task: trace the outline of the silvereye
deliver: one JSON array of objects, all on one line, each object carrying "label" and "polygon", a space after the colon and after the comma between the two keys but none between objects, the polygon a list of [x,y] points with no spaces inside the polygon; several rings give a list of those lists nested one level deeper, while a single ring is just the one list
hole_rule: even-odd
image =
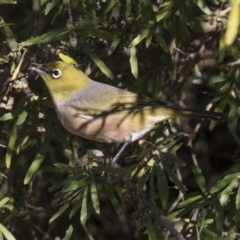
[{"label": "silvereye", "polygon": [[48,88],[55,106],[56,112],[59,120],[63,126],[70,132],[74,134],[93,141],[110,143],[115,142],[124,144],[118,154],[113,158],[112,163],[114,165],[121,154],[130,143],[139,139],[145,134],[155,128],[157,123],[165,120],[184,116],[201,118],[213,120],[221,120],[223,115],[211,112],[177,108],[158,101],[153,100],[128,91],[105,84],[93,81],[81,71],[70,64],[65,62],[57,61],[44,65],[35,65],[32,69],[41,75]]}]

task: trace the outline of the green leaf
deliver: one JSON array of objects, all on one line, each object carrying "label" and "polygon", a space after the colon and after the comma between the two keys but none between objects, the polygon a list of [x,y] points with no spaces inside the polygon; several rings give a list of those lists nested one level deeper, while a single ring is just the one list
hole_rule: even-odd
[{"label": "green leaf", "polygon": [[11,165],[12,156],[14,152],[14,148],[17,135],[17,125],[15,121],[13,124],[12,130],[9,141],[7,147],[7,151],[5,157],[5,163],[7,168],[9,168]]},{"label": "green leaf", "polygon": [[108,0],[107,8],[104,10],[103,15],[105,15],[120,1],[118,0],[112,0],[109,2]]},{"label": "green leaf", "polygon": [[54,166],[64,171],[68,171],[66,172],[71,171],[73,172],[78,171],[77,167],[73,166],[75,167],[70,166],[66,164],[60,163],[55,163]]},{"label": "green leaf", "polygon": [[190,205],[191,204],[197,204],[195,203],[203,199],[203,196],[198,193],[191,193],[193,194],[188,194],[190,195],[186,196],[186,200],[183,201],[178,204],[178,208],[186,207]]},{"label": "green leaf", "polygon": [[157,240],[154,230],[152,222],[151,217],[152,216],[148,215],[147,222],[147,227],[148,239],[151,240]]},{"label": "green leaf", "polygon": [[64,237],[62,240],[71,240],[72,235],[73,231],[73,227],[74,226],[70,225],[66,232],[65,236]]},{"label": "green leaf", "polygon": [[62,38],[65,34],[66,36],[68,32],[68,29],[66,28],[62,28],[64,29],[61,29],[49,32],[44,34],[40,36],[34,37],[26,41],[20,43],[21,46],[29,46],[37,44],[43,44],[52,43],[57,40]]},{"label": "green leaf", "polygon": [[161,156],[162,155],[166,158],[173,162],[173,163],[177,163],[175,164],[182,166],[186,166],[186,163],[172,154],[166,153],[165,152],[161,152]]},{"label": "green leaf", "polygon": [[113,206],[115,211],[116,211],[119,216],[122,214],[122,210],[117,199],[111,189],[105,186],[105,191],[109,198]]},{"label": "green leaf", "polygon": [[0,208],[4,207],[4,205],[8,202],[10,198],[8,197],[3,198],[0,202]]},{"label": "green leaf", "polygon": [[193,167],[192,168],[192,169],[195,179],[198,184],[198,185],[203,193],[207,192],[206,191],[206,184],[204,176],[203,177],[202,172],[200,168],[196,166],[195,166]]},{"label": "green leaf", "polygon": [[237,192],[235,204],[236,204],[236,209],[239,215],[240,215],[240,185],[238,180],[238,191]]},{"label": "green leaf", "polygon": [[7,39],[7,41],[12,52],[16,51],[18,47],[18,44],[15,39],[15,35],[11,29],[7,24],[4,24],[3,28]]},{"label": "green leaf", "polygon": [[11,0],[0,0],[0,4],[17,4],[17,1]]},{"label": "green leaf", "polygon": [[11,232],[10,233],[6,227],[4,227],[0,222],[0,231],[4,236],[7,240],[16,240],[14,236],[13,236]]},{"label": "green leaf", "polygon": [[108,77],[112,79],[114,77],[112,72],[111,71],[100,58],[97,57],[97,55],[94,55],[96,54],[92,52],[88,47],[84,46],[84,48],[89,55],[95,63],[104,74]]},{"label": "green leaf", "polygon": [[222,237],[223,227],[224,219],[224,215],[222,207],[219,201],[220,200],[216,198],[214,202],[215,214],[216,231],[218,236],[218,239],[221,239]]},{"label": "green leaf", "polygon": [[0,117],[0,121],[6,121],[11,120],[17,117],[18,116],[24,111],[22,107],[21,109],[16,109],[10,112],[6,113],[2,116]]},{"label": "green leaf", "polygon": [[235,178],[224,190],[221,194],[219,200],[222,206],[224,206],[227,202],[234,186],[236,182]]},{"label": "green leaf", "polygon": [[76,180],[77,181],[72,181],[68,184],[65,185],[61,192],[65,193],[65,192],[77,190],[78,189],[88,185],[89,182],[87,177],[85,177],[78,181]]},{"label": "green leaf", "polygon": [[210,189],[210,193],[213,194],[216,192],[220,191],[221,190],[227,185],[230,183],[230,182],[235,181],[236,177],[238,177],[239,173],[234,173],[226,175],[223,179],[221,179]]},{"label": "green leaf", "polygon": [[161,35],[158,35],[157,38],[158,41],[160,46],[163,50],[165,53],[169,53],[169,49],[164,39]]},{"label": "green leaf", "polygon": [[21,114],[18,115],[18,118],[16,123],[18,127],[19,126],[22,125],[25,121],[28,115],[28,112],[24,110],[23,110]]},{"label": "green leaf", "polygon": [[80,218],[81,223],[84,224],[86,222],[88,214],[87,213],[87,205],[88,191],[88,187],[87,185],[84,189],[82,200],[82,204]]},{"label": "green leaf", "polygon": [[108,55],[111,55],[118,45],[121,39],[122,38],[117,38],[117,39],[113,41],[109,48],[108,53]]},{"label": "green leaf", "polygon": [[138,63],[136,55],[136,50],[135,46],[132,46],[130,49],[130,61],[131,71],[132,73],[135,78],[138,78]]},{"label": "green leaf", "polygon": [[170,1],[165,2],[161,4],[160,9],[160,11],[155,15],[157,22],[158,22],[164,18],[167,14],[169,14],[173,5],[173,1],[170,0]]},{"label": "green leaf", "polygon": [[235,100],[234,102],[234,99],[230,99],[228,103],[229,103],[230,107],[230,110],[228,116],[228,127],[232,130],[234,130],[236,128],[238,121],[238,113],[237,115],[238,106]]},{"label": "green leaf", "polygon": [[99,203],[98,194],[96,184],[93,178],[92,177],[91,186],[91,197],[93,205],[93,209],[94,208],[96,213],[99,214],[100,214],[100,210]]},{"label": "green leaf", "polygon": [[212,15],[212,12],[208,7],[205,2],[205,0],[196,0],[196,3],[199,8],[206,14],[208,15]]},{"label": "green leaf", "polygon": [[168,166],[168,165],[163,162],[162,163],[164,167],[164,169],[167,173],[169,177],[175,184],[178,188],[183,194],[186,194],[186,192],[185,188],[183,184],[176,176],[171,170]]},{"label": "green leaf", "polygon": [[142,33],[140,33],[137,37],[136,36],[130,44],[130,47],[133,47],[140,43],[143,39],[147,37],[149,32],[150,32],[151,28],[152,27],[147,27],[149,28],[144,29]]},{"label": "green leaf", "polygon": [[69,203],[67,201],[51,218],[50,217],[49,224],[51,223],[56,219],[69,207]]},{"label": "green leaf", "polygon": [[80,208],[82,204],[82,202],[80,201],[76,201],[78,202],[75,202],[73,207],[69,215],[70,220]]},{"label": "green leaf", "polygon": [[94,169],[107,173],[116,174],[120,176],[125,176],[129,174],[131,172],[128,169],[120,168],[103,167],[102,167],[94,167]]},{"label": "green leaf", "polygon": [[154,166],[156,167],[155,174],[156,172],[157,184],[158,194],[161,202],[164,209],[166,209],[169,195],[168,185],[167,181],[166,176],[163,170],[160,166]]},{"label": "green leaf", "polygon": [[47,125],[46,130],[45,140],[39,152],[36,156],[31,165],[24,179],[24,184],[28,184],[31,180],[36,171],[38,170],[46,155],[49,148],[50,142],[52,137],[53,129],[53,125],[52,127],[53,121],[53,114],[50,114],[49,117]]},{"label": "green leaf", "polygon": [[139,194],[143,189],[143,187],[147,180],[149,176],[151,169],[152,168],[148,168],[146,171],[141,177],[137,185],[137,194]]},{"label": "green leaf", "polygon": [[59,53],[58,55],[60,59],[67,63],[75,65],[76,64],[78,63],[72,58],[62,53]]}]

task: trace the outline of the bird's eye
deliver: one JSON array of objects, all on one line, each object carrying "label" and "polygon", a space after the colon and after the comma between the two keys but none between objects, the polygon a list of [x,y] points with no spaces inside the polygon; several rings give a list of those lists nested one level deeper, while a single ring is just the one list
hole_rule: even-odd
[{"label": "bird's eye", "polygon": [[61,70],[57,69],[53,69],[51,72],[52,77],[56,79],[60,77],[62,74]]}]

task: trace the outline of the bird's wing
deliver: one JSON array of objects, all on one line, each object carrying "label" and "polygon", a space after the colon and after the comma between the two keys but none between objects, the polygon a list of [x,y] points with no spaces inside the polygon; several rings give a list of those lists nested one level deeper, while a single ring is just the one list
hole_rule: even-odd
[{"label": "bird's wing", "polygon": [[121,89],[108,85],[101,83],[96,82],[92,81],[86,88],[82,89],[71,97],[65,104],[69,104],[81,114],[92,115],[107,114],[111,112],[128,111],[138,111],[148,107],[159,106],[167,106],[167,103],[162,102],[153,100],[147,97]]}]

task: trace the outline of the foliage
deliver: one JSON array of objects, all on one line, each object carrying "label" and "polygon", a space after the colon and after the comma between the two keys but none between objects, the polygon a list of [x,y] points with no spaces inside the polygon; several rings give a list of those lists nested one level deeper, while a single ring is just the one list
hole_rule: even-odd
[{"label": "foliage", "polygon": [[[240,84],[239,79],[239,0],[212,1],[196,0],[181,1],[173,0],[160,1],[102,0],[60,0],[0,1],[0,85],[1,89],[0,102],[0,152],[2,159],[0,166],[0,181],[1,185],[0,200],[0,239],[129,239],[234,239],[239,233],[240,208],[239,159],[240,146],[238,118],[240,113],[239,104]],[[30,62],[44,63],[59,59],[73,63],[78,63],[80,68],[93,79],[136,92],[158,99],[170,101],[177,105],[226,113],[227,117],[226,123],[221,123],[184,119],[162,123],[143,140],[133,144],[123,154],[119,163],[122,168],[112,168],[108,166],[109,156],[113,156],[120,146],[95,143],[71,135],[62,128],[57,119],[47,90],[40,78],[30,71]]]}]

